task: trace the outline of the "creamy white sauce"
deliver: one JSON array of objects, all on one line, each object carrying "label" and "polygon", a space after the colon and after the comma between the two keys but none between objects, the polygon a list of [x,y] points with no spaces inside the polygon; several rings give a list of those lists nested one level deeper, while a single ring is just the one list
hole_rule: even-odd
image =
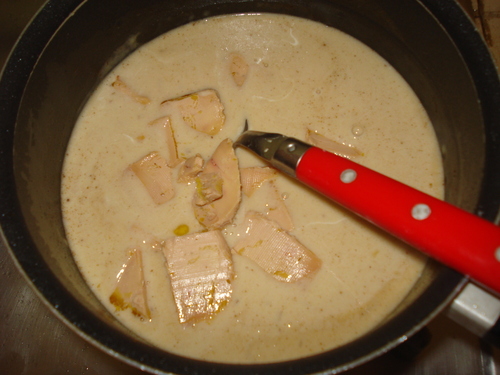
[{"label": "creamy white sauce", "polygon": [[[195,131],[174,118],[173,124],[181,154],[187,158],[199,152],[206,160],[223,138],[237,139],[247,118],[251,129],[282,133],[305,140],[306,129],[316,131],[334,140],[355,146],[364,153],[355,161],[438,197],[442,197],[443,177],[437,142],[427,115],[413,92],[389,64],[363,44],[332,28],[297,18],[275,15],[241,15],[209,19],[179,28],[159,37],[132,54],[107,77],[89,100],[74,130],[64,165],[62,191],[63,212],[68,239],[76,261],[85,279],[105,306],[115,312],[109,300],[129,247],[142,247],[151,321],[141,321],[127,310],[116,312],[117,318],[144,339],[161,348],[190,357],[214,361],[243,363],[277,361],[305,356],[344,344],[372,329],[400,303],[420,275],[426,259],[397,241],[385,235],[343,209],[283,176],[278,177],[277,184],[295,223],[293,234],[323,261],[322,269],[312,277],[294,284],[280,283],[243,256],[233,254],[236,275],[231,302],[210,321],[185,326],[179,323],[162,252],[143,244],[153,238],[166,239],[181,224],[188,224],[191,233],[202,230],[191,209],[193,185],[176,184],[176,199],[159,206],[155,205],[137,178],[126,169],[129,165],[152,151],[168,156],[163,129],[148,123],[166,114],[160,106],[162,101],[207,88],[217,89],[225,108],[226,122],[221,132],[213,137]],[[248,78],[240,89],[235,85],[228,71],[230,53],[239,52],[250,65]],[[134,91],[151,99],[148,105],[140,104],[111,86],[117,75]],[[237,152],[241,167],[263,165],[259,160],[240,148]],[[256,196],[244,200],[234,222],[241,222],[246,208],[265,204]],[[229,245],[233,244],[237,233],[233,224],[223,230]]]}]

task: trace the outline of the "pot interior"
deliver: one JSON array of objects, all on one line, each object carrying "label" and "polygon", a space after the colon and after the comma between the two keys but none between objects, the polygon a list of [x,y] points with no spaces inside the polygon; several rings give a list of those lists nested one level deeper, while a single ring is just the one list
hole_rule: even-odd
[{"label": "pot interior", "polygon": [[132,51],[166,31],[194,20],[221,14],[271,12],[287,14],[311,19],[339,29],[362,41],[376,51],[398,70],[420,98],[432,121],[441,147],[446,179],[446,200],[468,210],[475,210],[480,199],[486,155],[485,140],[487,136],[475,84],[460,53],[446,31],[419,1],[347,0],[251,1],[209,0],[157,1],[89,0],[82,3],[57,31],[43,51],[32,72],[24,92],[15,127],[13,163],[16,193],[22,217],[3,227],[14,255],[33,284],[62,317],[92,341],[107,351],[117,353],[133,363],[141,363],[151,368],[180,373],[216,370],[221,373],[248,372],[275,373],[279,371],[314,372],[329,368],[343,369],[368,359],[397,343],[400,337],[410,334],[436,313],[450,298],[463,281],[461,275],[431,261],[417,286],[392,316],[369,334],[346,346],[330,352],[295,362],[249,367],[219,365],[189,360],[157,350],[133,335],[102,307],[84,282],[73,260],[66,240],[61,216],[60,189],[62,164],[71,132],[79,114],[91,93],[110,70]]}]

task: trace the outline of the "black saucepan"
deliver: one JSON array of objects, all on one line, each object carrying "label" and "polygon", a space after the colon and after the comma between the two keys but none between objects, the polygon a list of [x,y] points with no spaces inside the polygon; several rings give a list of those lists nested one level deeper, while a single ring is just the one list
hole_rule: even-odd
[{"label": "black saucepan", "polygon": [[107,73],[133,50],[164,32],[191,21],[220,14],[268,12],[281,13],[308,18],[337,28],[357,38],[375,50],[393,65],[409,83],[422,101],[434,125],[441,147],[446,179],[446,200],[493,222],[500,207],[500,85],[497,72],[485,45],[471,22],[453,0],[89,0],[50,0],[35,17],[17,44],[4,70],[0,85],[0,179],[0,219],[4,238],[19,267],[39,293],[59,316],[83,336],[104,350],[136,366],[153,371],[184,374],[219,373],[257,374],[337,372],[367,361],[392,348],[417,331],[446,306],[466,281],[460,274],[431,262],[413,291],[392,315],[370,333],[343,347],[308,358],[281,363],[248,366],[217,364],[191,360],[156,349],[131,333],[109,314],[93,295],[81,277],[70,254],[62,223],[60,200],[61,169],[67,143],[76,120],[89,95]]}]

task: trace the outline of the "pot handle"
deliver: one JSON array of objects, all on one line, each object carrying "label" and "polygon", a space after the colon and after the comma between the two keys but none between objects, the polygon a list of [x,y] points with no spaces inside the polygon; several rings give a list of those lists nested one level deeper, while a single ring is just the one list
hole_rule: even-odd
[{"label": "pot handle", "polygon": [[471,282],[469,282],[455,299],[445,312],[448,317],[464,327],[487,342],[497,347],[500,347],[500,299],[494,295]]}]

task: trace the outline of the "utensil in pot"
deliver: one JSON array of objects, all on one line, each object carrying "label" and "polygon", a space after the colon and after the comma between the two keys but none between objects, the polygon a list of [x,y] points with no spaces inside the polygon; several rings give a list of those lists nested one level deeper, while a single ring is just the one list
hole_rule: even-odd
[{"label": "utensil in pot", "polygon": [[254,131],[244,131],[236,141],[234,146],[241,146],[257,154],[279,170],[293,177],[395,236],[401,239],[439,261],[470,277],[496,292],[500,293],[500,227],[455,206],[426,194],[354,162],[293,138],[279,134]]}]

